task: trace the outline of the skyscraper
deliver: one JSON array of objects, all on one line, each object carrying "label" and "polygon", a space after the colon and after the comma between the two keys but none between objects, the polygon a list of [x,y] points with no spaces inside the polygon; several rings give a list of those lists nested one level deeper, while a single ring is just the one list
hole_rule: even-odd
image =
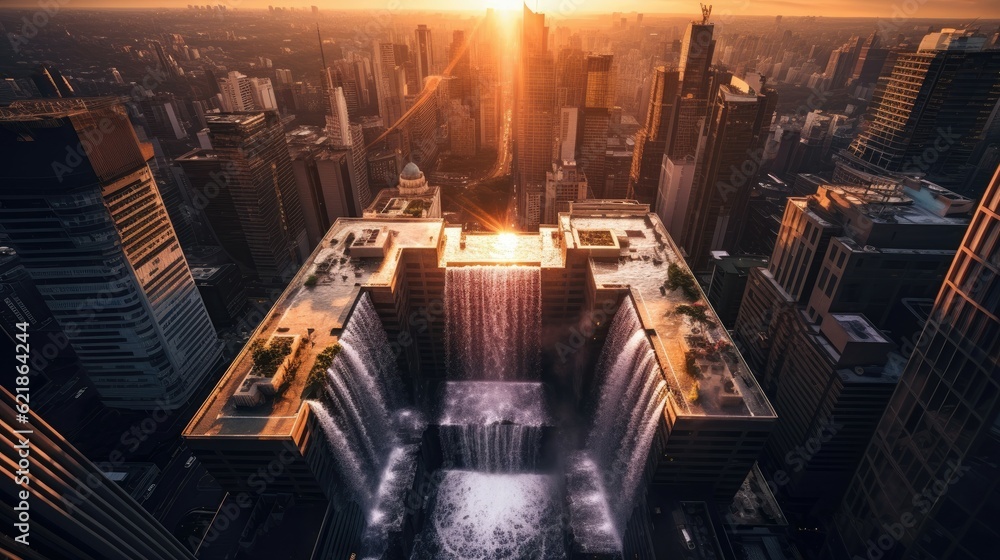
[{"label": "skyscraper", "polygon": [[[69,344],[65,334],[50,310],[27,270],[14,250],[9,247],[0,247],[0,352],[13,356],[20,341],[16,336],[24,332],[16,326],[20,323],[30,323],[32,343],[48,351],[34,353],[29,356],[32,375],[31,380],[31,408],[37,412],[43,412],[50,406],[59,406],[60,394],[65,398],[65,390],[75,377],[82,373],[77,356]],[[16,391],[15,379],[10,375],[2,380],[2,385],[12,391]]]},{"label": "skyscraper", "polygon": [[517,202],[519,226],[523,229],[535,229],[544,215],[545,173],[550,170],[552,160],[555,101],[554,94],[554,70],[553,61],[548,49],[548,28],[544,23],[544,15],[534,13],[525,4],[524,9],[520,72],[516,78],[515,119],[515,160],[517,176]]},{"label": "skyscraper", "polygon": [[422,89],[424,79],[433,74],[435,70],[433,55],[433,47],[431,30],[425,24],[421,24],[416,27],[415,33],[416,49],[415,47],[416,63],[416,68],[418,76],[418,84]]},{"label": "skyscraper", "polygon": [[[669,229],[675,239],[688,253],[692,269],[706,270],[710,252],[716,250],[734,250],[740,233],[756,168],[747,171],[747,162],[753,162],[760,156],[777,100],[776,93],[772,90],[757,92],[742,80],[732,77],[728,84],[720,85],[704,126],[692,179],[690,193],[668,194],[668,198],[687,201],[686,208],[678,203],[674,210],[683,214],[683,221],[674,218]],[[679,137],[682,133],[679,126],[674,128]]]},{"label": "skyscraper", "polygon": [[[631,195],[640,201],[652,205],[657,199],[657,186],[660,180],[662,163],[670,132],[670,128],[679,88],[679,72],[661,67],[654,68],[648,106],[643,126],[637,134],[630,179]],[[665,213],[658,211],[662,220]],[[664,225],[669,226],[668,220],[664,220]]]},{"label": "skyscraper", "polygon": [[221,107],[224,112],[250,111],[256,108],[254,97],[254,87],[249,78],[237,71],[230,71],[225,78],[220,78],[218,82],[221,98]]},{"label": "skyscraper", "polygon": [[868,116],[872,124],[854,139],[849,148],[841,153],[834,176],[834,180],[862,182],[858,172],[880,175],[923,174],[930,180],[971,198],[977,198],[982,185],[964,185],[974,171],[976,162],[969,160],[982,139],[984,128],[1000,96],[1000,49],[988,47],[988,38],[968,30],[945,29],[924,37],[915,53],[899,54],[882,96],[877,104],[870,106]]},{"label": "skyscraper", "polygon": [[374,52],[376,89],[379,103],[379,113],[383,120],[383,126],[390,128],[399,120],[404,112],[404,99],[407,94],[405,64],[407,60],[407,46],[387,42],[375,42]]},{"label": "skyscraper", "polygon": [[60,101],[18,102],[0,112],[0,183],[0,223],[4,224],[1,243],[15,249],[63,329],[106,406],[146,409],[156,406],[172,408],[184,405],[220,357],[219,345],[147,163],[153,152],[138,142],[123,106],[115,99],[84,99]]},{"label": "skyscraper", "polygon": [[929,558],[942,560],[995,558],[996,552],[996,507],[1000,500],[997,466],[1000,462],[1000,436],[996,430],[1000,417],[1000,379],[1000,256],[1000,173],[996,173],[990,183],[939,292],[929,321],[915,346],[898,385],[845,494],[835,524],[839,538],[833,538],[831,548],[837,556],[877,556],[886,560]]},{"label": "skyscraper", "polygon": [[[5,529],[0,536],[0,546],[14,558],[34,559],[79,558],[99,558],[111,560],[131,560],[137,558],[156,560],[193,560],[194,556],[149,513],[50,426],[33,414],[29,424],[21,423],[14,412],[20,401],[4,388],[0,388],[0,436],[4,458],[0,483],[0,494],[4,497],[0,513]],[[31,462],[30,477],[20,470],[14,457],[25,457],[26,449]],[[26,534],[28,547],[14,538]],[[24,523],[24,531],[19,527],[17,523]]]},{"label": "skyscraper", "polygon": [[581,169],[586,175],[590,190],[598,198],[606,198],[605,185],[606,174],[605,167],[610,110],[613,104],[614,90],[613,59],[612,55],[589,55],[586,59],[586,82],[582,112],[582,133],[580,138],[578,163]]},{"label": "skyscraper", "polygon": [[[675,71],[657,67],[650,96],[650,103],[644,127],[637,136],[631,179],[632,189],[636,199],[652,206],[663,220],[674,206],[674,202],[665,206],[661,201],[660,187],[665,163],[662,157],[667,154],[676,166],[691,162],[697,149],[698,141],[708,110],[712,79],[710,68],[715,48],[714,24],[691,22],[687,27],[681,44],[679,64]],[[671,179],[676,183],[683,177],[688,179],[671,189],[688,190],[689,181],[694,177],[694,169],[678,170]]]},{"label": "skyscraper", "polygon": [[272,111],[207,115],[212,150],[197,149],[179,158],[177,162],[190,180],[192,190],[206,193],[207,202],[204,211],[215,235],[234,261],[242,267],[247,275],[266,284],[282,285],[294,272],[310,250],[304,226],[301,206],[296,188],[287,146],[279,117]]}]

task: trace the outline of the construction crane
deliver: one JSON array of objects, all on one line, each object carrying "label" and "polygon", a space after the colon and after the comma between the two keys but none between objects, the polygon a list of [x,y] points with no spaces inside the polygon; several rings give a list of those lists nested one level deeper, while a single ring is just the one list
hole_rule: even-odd
[{"label": "construction crane", "polygon": [[703,4],[700,4],[701,9],[702,13],[702,25],[707,24],[712,10],[712,6],[710,5],[707,6]]}]

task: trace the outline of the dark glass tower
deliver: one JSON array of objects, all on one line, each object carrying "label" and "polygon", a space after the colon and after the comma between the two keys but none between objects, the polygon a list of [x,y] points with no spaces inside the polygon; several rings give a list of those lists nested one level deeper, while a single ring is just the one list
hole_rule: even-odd
[{"label": "dark glass tower", "polygon": [[847,490],[834,524],[840,537],[831,539],[833,557],[864,557],[888,560],[915,559],[995,559],[1000,498],[1000,361],[1000,174],[996,174],[987,190],[953,262],[924,331],[916,345],[888,407]]},{"label": "dark glass tower", "polygon": [[243,112],[206,116],[213,150],[199,149],[184,155],[176,161],[185,170],[194,193],[203,193],[205,214],[219,242],[251,277],[256,277],[262,282],[283,284],[282,279],[290,278],[309,250],[302,210],[296,187],[287,145],[278,115],[274,112]]}]

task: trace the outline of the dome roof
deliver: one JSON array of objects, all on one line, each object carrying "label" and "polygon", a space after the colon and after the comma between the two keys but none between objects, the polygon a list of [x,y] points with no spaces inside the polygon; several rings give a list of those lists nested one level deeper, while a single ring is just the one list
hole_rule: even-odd
[{"label": "dome roof", "polygon": [[400,175],[400,178],[406,180],[416,180],[421,178],[422,173],[416,164],[412,162],[408,162],[404,167]]}]

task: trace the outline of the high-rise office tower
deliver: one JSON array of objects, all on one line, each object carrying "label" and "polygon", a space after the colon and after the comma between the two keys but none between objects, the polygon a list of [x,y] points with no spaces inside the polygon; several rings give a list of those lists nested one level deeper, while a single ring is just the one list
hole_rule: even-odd
[{"label": "high-rise office tower", "polygon": [[449,61],[450,75],[456,78],[449,92],[453,99],[459,99],[463,101],[470,99],[473,93],[470,46],[463,30],[454,30],[453,39],[449,48]]},{"label": "high-rise office tower", "polygon": [[448,124],[450,139],[450,147],[452,155],[460,157],[475,157],[478,138],[476,136],[476,121],[472,114],[471,107],[456,100],[451,100],[450,107],[448,111]]},{"label": "high-rise office tower", "polygon": [[557,107],[583,107],[586,85],[586,56],[580,48],[565,48],[559,51],[555,64],[555,95]]},{"label": "high-rise office tower", "polygon": [[406,86],[405,64],[408,57],[408,52],[406,46],[387,42],[376,42],[374,49],[376,89],[379,103],[379,113],[383,120],[383,125],[387,128],[391,128],[401,117],[404,112],[404,99],[407,93]]},{"label": "high-rise office tower", "polygon": [[548,49],[548,29],[544,22],[544,14],[535,14],[525,4],[524,8],[520,71],[516,79],[515,118],[515,161],[517,173],[517,205],[519,226],[523,229],[535,229],[544,215],[545,173],[550,170],[552,160],[554,113],[554,70],[553,61]]},{"label": "high-rise office tower", "polygon": [[578,164],[587,177],[590,190],[598,198],[606,198],[605,185],[606,174],[605,163],[609,123],[614,94],[613,55],[591,55],[586,58],[586,82],[582,117]]},{"label": "high-rise office tower", "polygon": [[918,173],[935,182],[971,198],[977,198],[983,185],[965,185],[977,162],[969,160],[982,139],[984,128],[1000,96],[1000,49],[988,47],[988,38],[968,30],[945,29],[924,37],[915,53],[899,54],[882,96],[877,104],[870,106],[868,115],[871,125],[854,139],[849,148],[840,154],[833,180],[863,182],[865,173],[879,175],[905,175]]},{"label": "high-rise office tower", "polygon": [[[359,217],[363,214],[362,197],[359,187],[364,187],[367,194],[367,183],[360,184],[354,167],[353,152],[350,146],[336,145],[327,137],[324,141],[324,130],[312,127],[300,127],[288,134],[288,143],[294,176],[299,198],[302,204],[304,222],[310,245],[315,246],[336,219],[342,217]],[[348,127],[347,131],[350,135],[353,127]]]},{"label": "high-rise office tower", "polygon": [[[667,153],[675,166],[691,163],[697,149],[699,136],[708,111],[712,79],[710,68],[715,48],[714,25],[704,22],[700,23],[692,22],[687,26],[680,48],[680,56],[677,70],[657,69],[652,87],[646,121],[637,138],[631,178],[632,189],[636,199],[652,206],[663,219],[673,207],[673,203],[665,207],[661,200],[661,177],[665,163],[662,157]],[[687,178],[677,188],[686,191],[688,183],[695,175],[691,168],[675,172],[674,183],[680,177]]]},{"label": "high-rise office tower", "polygon": [[250,78],[251,92],[255,110],[274,110],[278,109],[274,88],[269,78]]},{"label": "high-rise office tower", "polygon": [[69,340],[106,406],[147,410],[156,406],[174,408],[183,405],[220,358],[219,345],[147,163],[153,152],[138,142],[123,106],[115,99],[84,99],[62,101],[18,102],[0,111],[0,183],[0,216],[2,244],[15,249]]},{"label": "high-rise office tower", "polygon": [[246,76],[237,71],[230,71],[225,78],[220,78],[218,82],[220,93],[220,104],[223,112],[251,111],[256,108],[254,97],[254,87],[250,79]]},{"label": "high-rise office tower", "polygon": [[[662,65],[654,70],[649,97],[649,101],[643,126],[637,134],[630,180],[630,196],[644,203],[651,204],[657,200],[657,186],[660,180],[662,163],[670,132],[670,126],[677,98],[679,85],[679,72],[672,70],[668,72]],[[666,219],[663,224],[669,227]]]},{"label": "high-rise office tower", "polygon": [[166,52],[161,42],[157,41],[153,41],[152,44],[158,63],[160,69],[167,74],[170,78],[174,78],[178,76],[179,72],[177,64],[171,55]]},{"label": "high-rise office tower", "polygon": [[68,80],[57,70],[47,65],[42,64],[32,73],[30,84],[35,86],[40,96],[56,98],[63,97],[72,97],[76,95]]},{"label": "high-rise office tower", "polygon": [[188,133],[184,125],[181,109],[181,105],[172,94],[166,93],[143,99],[139,102],[139,108],[142,112],[146,129],[149,135],[165,140],[175,140],[188,137]]},{"label": "high-rise office tower", "polygon": [[674,238],[687,251],[693,270],[706,269],[711,250],[735,250],[756,169],[747,170],[747,161],[752,162],[761,154],[778,97],[773,90],[755,91],[746,82],[732,77],[729,83],[720,85],[705,124],[689,192],[684,192],[686,184],[680,181],[680,192],[675,194],[670,189],[675,183],[667,183],[666,200],[688,200],[686,205],[676,204],[669,229]]},{"label": "high-rise office tower", "polygon": [[424,79],[431,75],[435,72],[433,53],[432,31],[424,24],[419,24],[415,31],[415,44],[416,66],[419,87],[422,89]]},{"label": "high-rise office tower", "polygon": [[[736,338],[782,420],[766,446],[761,466],[772,473],[783,469],[789,476],[781,490],[788,500],[787,507],[811,509],[813,513],[829,513],[854,468],[897,382],[901,364],[887,353],[912,334],[895,313],[910,300],[931,297],[937,290],[967,225],[972,202],[930,183],[910,180],[903,184],[847,185],[823,185],[810,197],[789,199],[769,267],[752,269],[735,327]],[[825,440],[820,449],[802,458],[794,451],[821,431]],[[788,456],[796,457],[795,469],[789,469]]]},{"label": "high-rise office tower", "polygon": [[[15,412],[21,401],[5,389],[0,387],[0,437],[4,458],[0,483],[0,493],[3,497],[0,513],[5,529],[0,535],[0,547],[13,557],[28,560],[85,559],[131,560],[137,558],[156,560],[194,560],[194,556],[149,513],[50,426],[32,413],[29,424],[21,423]],[[25,457],[24,452],[30,453],[30,476],[20,469],[15,457]],[[23,535],[28,545],[14,539]]]},{"label": "high-rise office tower", "polygon": [[1000,502],[998,467],[1000,463],[1000,438],[996,429],[1000,416],[1000,389],[996,371],[1000,371],[1000,193],[1000,174],[996,174],[986,191],[944,281],[928,321],[912,353],[898,385],[848,487],[835,521],[837,538],[831,539],[835,557],[878,557],[890,560],[926,558],[979,560],[996,557],[996,504]]},{"label": "high-rise office tower", "polygon": [[324,72],[326,92],[328,103],[326,110],[326,129],[335,146],[345,146],[350,145],[350,120],[347,102],[342,87],[334,87],[331,72]]},{"label": "high-rise office tower", "polygon": [[205,191],[207,200],[204,213],[220,243],[248,276],[266,284],[283,285],[310,251],[303,222],[302,210],[293,175],[287,146],[279,117],[275,112],[246,112],[206,116],[212,150],[197,149],[176,160],[188,178],[194,191]]},{"label": "high-rise office tower", "polygon": [[554,159],[562,161],[574,161],[576,158],[576,154],[578,142],[579,122],[579,109],[575,107],[562,107],[559,112],[559,126],[557,134],[557,153]]}]

